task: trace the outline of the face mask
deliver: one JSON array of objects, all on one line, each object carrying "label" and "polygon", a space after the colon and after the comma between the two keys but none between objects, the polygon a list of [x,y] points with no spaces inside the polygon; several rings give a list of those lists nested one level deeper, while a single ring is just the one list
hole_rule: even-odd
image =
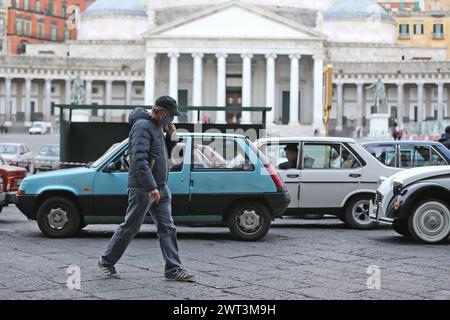
[{"label": "face mask", "polygon": [[173,116],[168,116],[163,119],[163,123],[165,126],[168,125],[172,124],[174,120],[174,116],[172,115]]}]

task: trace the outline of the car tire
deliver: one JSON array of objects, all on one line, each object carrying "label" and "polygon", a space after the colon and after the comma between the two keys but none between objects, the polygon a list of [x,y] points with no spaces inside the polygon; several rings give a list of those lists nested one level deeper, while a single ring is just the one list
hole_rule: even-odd
[{"label": "car tire", "polygon": [[0,215],[2,211],[3,210],[3,206],[0,206]]},{"label": "car tire", "polygon": [[408,223],[409,230],[414,240],[421,243],[434,244],[441,243],[447,240],[450,234],[450,209],[446,203],[439,199],[430,199],[418,203],[411,211],[411,215],[409,216]]},{"label": "car tire", "polygon": [[345,209],[345,221],[347,225],[355,229],[364,230],[374,229],[377,225],[377,223],[369,220],[369,208],[370,200],[373,200],[373,196],[365,195],[361,195],[351,198],[347,203]]},{"label": "car tire", "polygon": [[54,197],[44,201],[40,206],[38,210],[36,219],[41,232],[49,238],[68,238],[73,236],[80,230],[81,220],[79,211],[76,205],[69,199],[61,197]]},{"label": "car tire", "polygon": [[241,202],[230,210],[227,221],[227,223],[233,235],[240,240],[247,241],[256,241],[262,239],[268,232],[271,226],[272,218],[269,211],[266,206],[263,205],[256,202]]},{"label": "car tire", "polygon": [[411,233],[409,229],[408,222],[408,221],[399,220],[395,220],[392,226],[393,230],[399,234],[406,237],[411,237]]}]

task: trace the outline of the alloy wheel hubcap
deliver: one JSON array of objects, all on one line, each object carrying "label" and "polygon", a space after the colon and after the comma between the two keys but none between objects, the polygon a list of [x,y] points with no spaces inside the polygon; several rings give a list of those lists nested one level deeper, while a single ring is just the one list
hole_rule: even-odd
[{"label": "alloy wheel hubcap", "polygon": [[369,218],[369,201],[365,200],[361,200],[354,205],[353,210],[353,216],[356,222],[360,224],[366,225],[371,223],[371,222]]},{"label": "alloy wheel hubcap", "polygon": [[247,233],[257,231],[261,225],[260,220],[261,222],[261,218],[260,216],[255,210],[251,209],[247,209],[242,211],[238,218],[238,223],[239,227],[243,232]]},{"label": "alloy wheel hubcap", "polygon": [[47,216],[48,224],[52,229],[56,230],[60,230],[65,228],[69,222],[69,212],[60,207],[57,208],[55,208],[51,209]]}]

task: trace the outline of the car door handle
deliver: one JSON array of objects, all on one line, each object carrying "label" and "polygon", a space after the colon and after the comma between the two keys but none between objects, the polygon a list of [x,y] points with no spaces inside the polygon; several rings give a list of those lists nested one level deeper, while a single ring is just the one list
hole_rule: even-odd
[{"label": "car door handle", "polygon": [[287,178],[298,178],[299,176],[299,174],[289,174],[288,173]]},{"label": "car door handle", "polygon": [[349,177],[354,178],[360,178],[361,176],[361,174],[349,174]]}]

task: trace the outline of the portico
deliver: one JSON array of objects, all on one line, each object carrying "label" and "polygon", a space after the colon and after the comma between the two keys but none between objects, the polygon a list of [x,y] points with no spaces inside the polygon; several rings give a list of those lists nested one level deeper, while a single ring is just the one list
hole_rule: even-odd
[{"label": "portico", "polygon": [[[312,125],[316,128],[322,128],[322,78],[324,55],[324,35],[314,30],[255,7],[239,3],[228,4],[211,7],[192,16],[151,30],[145,35],[146,43],[146,102],[150,105],[156,96],[163,94],[168,89],[171,95],[178,96],[178,90],[188,90],[188,104],[193,106],[210,105],[224,106],[231,105],[231,99],[227,95],[231,89],[239,91],[238,104],[244,107],[259,106],[274,107],[268,115],[267,123],[269,126],[283,117],[283,92],[289,91],[289,104],[288,117],[290,125]],[[218,123],[224,123],[229,120],[223,110],[209,115],[212,120]],[[257,121],[249,112],[243,112],[238,120],[242,123],[251,123]],[[196,122],[197,116],[191,113],[190,120]],[[213,91],[205,89],[213,83]],[[310,88],[313,94],[306,93]],[[207,67],[213,66],[212,70]]]}]

